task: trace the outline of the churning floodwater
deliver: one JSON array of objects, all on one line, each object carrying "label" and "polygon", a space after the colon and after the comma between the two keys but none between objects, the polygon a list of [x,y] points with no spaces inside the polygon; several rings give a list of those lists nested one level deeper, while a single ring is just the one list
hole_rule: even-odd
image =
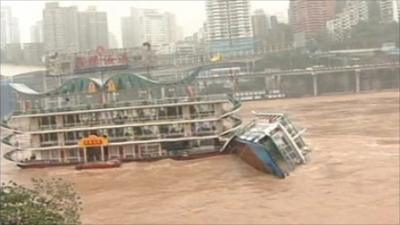
[{"label": "churning floodwater", "polygon": [[[260,111],[265,110],[287,112],[295,123],[307,129],[306,140],[313,149],[310,163],[297,169],[286,179],[280,179],[258,172],[233,155],[228,155],[185,161],[164,160],[147,163],[127,163],[118,169],[77,171],[72,167],[21,170],[11,163],[1,159],[1,181],[12,179],[27,186],[31,177],[61,177],[74,183],[77,191],[84,201],[82,217],[84,224],[189,224],[286,224],[291,223],[312,224],[395,224],[399,223],[399,92],[383,92],[354,95],[329,96],[266,101],[246,102],[242,110],[242,117],[246,120],[250,119],[252,110]],[[2,146],[2,153],[7,150]]]}]

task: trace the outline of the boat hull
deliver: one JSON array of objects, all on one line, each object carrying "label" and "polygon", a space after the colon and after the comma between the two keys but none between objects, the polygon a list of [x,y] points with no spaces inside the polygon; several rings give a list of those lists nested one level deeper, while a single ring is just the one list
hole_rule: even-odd
[{"label": "boat hull", "polygon": [[79,164],[75,166],[75,169],[79,170],[88,169],[102,169],[113,168],[120,167],[122,163],[118,160],[112,160],[110,161],[103,162],[87,163]]},{"label": "boat hull", "polygon": [[285,173],[278,165],[269,153],[260,145],[238,139],[234,139],[230,144],[230,152],[234,153],[245,162],[254,168],[262,172],[272,174],[280,178],[285,178]]},{"label": "boat hull", "polygon": [[[191,160],[203,158],[211,157],[223,154],[225,154],[218,151],[213,151],[211,152],[201,153],[188,155],[186,156],[168,156],[152,158],[144,158],[128,159],[124,159],[118,160],[122,163],[135,162],[152,162],[165,159],[182,160]],[[66,166],[71,166],[75,165],[77,167],[83,165],[83,163],[75,162],[66,163],[54,162],[36,161],[38,162],[19,163],[16,165],[22,169],[35,168],[57,167]],[[101,163],[105,163],[107,162],[103,162]]]},{"label": "boat hull", "polygon": [[36,162],[31,162],[29,163],[17,163],[17,166],[22,169],[35,168],[41,168],[52,167],[56,167],[69,166],[77,164],[78,163],[54,163]]}]

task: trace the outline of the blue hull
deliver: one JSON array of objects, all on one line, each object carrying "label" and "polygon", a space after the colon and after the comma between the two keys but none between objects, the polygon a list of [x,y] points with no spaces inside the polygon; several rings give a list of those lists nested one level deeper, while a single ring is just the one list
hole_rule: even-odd
[{"label": "blue hull", "polygon": [[286,173],[280,168],[278,164],[273,158],[269,152],[261,145],[253,143],[238,139],[236,139],[235,150],[236,154],[244,161],[253,167],[260,171],[272,174],[280,178],[286,178]]}]

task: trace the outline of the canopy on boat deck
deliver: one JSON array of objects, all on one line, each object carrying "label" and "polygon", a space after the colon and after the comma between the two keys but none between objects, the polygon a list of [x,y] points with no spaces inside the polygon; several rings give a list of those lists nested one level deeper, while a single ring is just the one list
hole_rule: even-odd
[{"label": "canopy on boat deck", "polygon": [[116,89],[143,88],[158,86],[183,85],[187,85],[194,81],[200,72],[204,68],[200,67],[193,72],[189,75],[181,80],[169,82],[159,82],[137,74],[127,72],[114,75],[108,79],[104,82],[98,79],[81,77],[68,80],[61,85],[52,90],[45,92],[39,92],[21,83],[10,83],[10,86],[18,93],[23,95],[34,96],[50,96],[66,94],[79,93],[94,93],[101,89],[109,90],[112,89]]}]

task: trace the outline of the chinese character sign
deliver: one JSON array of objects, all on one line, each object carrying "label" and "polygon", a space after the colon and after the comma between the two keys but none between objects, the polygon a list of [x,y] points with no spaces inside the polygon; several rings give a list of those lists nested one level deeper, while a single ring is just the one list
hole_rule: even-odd
[{"label": "chinese character sign", "polygon": [[119,52],[107,51],[103,49],[98,49],[97,51],[88,53],[86,55],[80,54],[81,55],[75,57],[75,71],[78,71],[98,68],[102,68],[118,66],[128,65],[128,57],[126,52],[121,53]]}]

